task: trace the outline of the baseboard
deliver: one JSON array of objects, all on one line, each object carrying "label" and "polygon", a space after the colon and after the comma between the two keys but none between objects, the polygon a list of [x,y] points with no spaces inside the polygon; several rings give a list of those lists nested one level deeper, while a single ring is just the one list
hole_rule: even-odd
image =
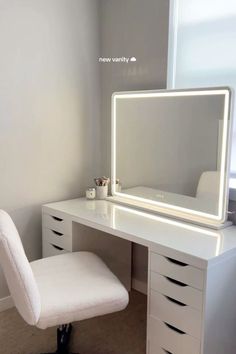
[{"label": "baseboard", "polygon": [[2,312],[13,307],[14,307],[14,306],[11,296],[10,296],[0,299],[0,312]]},{"label": "baseboard", "polygon": [[141,281],[137,279],[133,278],[132,279],[132,289],[136,290],[146,295],[147,295],[147,283],[145,281]]}]

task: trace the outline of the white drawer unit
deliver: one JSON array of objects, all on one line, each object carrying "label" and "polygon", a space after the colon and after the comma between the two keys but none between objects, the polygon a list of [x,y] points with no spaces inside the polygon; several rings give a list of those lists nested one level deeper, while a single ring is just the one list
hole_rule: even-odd
[{"label": "white drawer unit", "polygon": [[43,257],[48,257],[61,254],[68,252],[72,252],[73,250],[72,226],[72,222],[64,217],[62,217],[55,212],[51,214],[43,214],[42,219],[43,231],[42,229],[43,239]]},{"label": "white drawer unit", "polygon": [[[159,354],[158,351],[160,349],[164,350],[164,353],[179,354],[200,354],[200,340],[193,337],[166,323],[154,318],[150,315],[149,322],[148,334],[149,348],[150,346],[149,354]],[[154,351],[157,350],[157,352]]]},{"label": "white drawer unit", "polygon": [[43,214],[43,218],[42,223],[43,228],[46,228],[57,231],[63,234],[70,235],[72,234],[72,225],[71,221],[64,218],[62,218],[55,213],[51,214],[53,215],[47,214]]},{"label": "white drawer unit", "polygon": [[52,229],[44,228],[43,231],[43,243],[48,243],[53,244],[68,251],[72,252],[72,236],[70,235],[66,235],[60,232],[56,231]]},{"label": "white drawer unit", "polygon": [[150,315],[167,323],[192,336],[200,339],[201,335],[201,329],[202,313],[199,311],[185,304],[167,296],[159,293],[151,289],[150,300]]},{"label": "white drawer unit", "polygon": [[201,354],[202,329],[203,317],[203,303],[204,299],[203,295],[204,283],[204,271],[184,262],[171,258],[150,251],[149,287],[148,296],[148,354]]},{"label": "white drawer unit", "polygon": [[204,281],[204,273],[202,270],[185,263],[181,262],[177,260],[151,252],[150,255],[151,259],[150,260],[150,265],[151,271],[153,271],[168,277],[174,279],[201,290],[203,289]]},{"label": "white drawer unit", "polygon": [[202,312],[203,302],[203,293],[199,290],[190,286],[185,283],[179,281],[166,276],[161,275],[155,272],[150,272],[150,285],[151,289],[155,290],[165,295],[170,297],[194,308]]}]

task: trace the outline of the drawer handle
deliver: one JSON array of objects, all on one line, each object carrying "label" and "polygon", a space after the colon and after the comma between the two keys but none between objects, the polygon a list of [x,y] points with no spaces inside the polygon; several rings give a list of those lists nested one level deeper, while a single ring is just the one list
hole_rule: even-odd
[{"label": "drawer handle", "polygon": [[64,249],[60,247],[53,244],[51,244],[52,246],[53,247],[58,250],[62,251]]},{"label": "drawer handle", "polygon": [[172,353],[168,351],[163,348],[161,349],[167,354],[172,354]]},{"label": "drawer handle", "polygon": [[165,277],[168,281],[175,284],[176,285],[183,287],[187,287],[188,285],[177,280],[173,279],[169,277]]},{"label": "drawer handle", "polygon": [[165,257],[169,262],[173,263],[182,267],[185,267],[189,265],[183,262],[181,262],[177,260],[173,259],[169,257]]},{"label": "drawer handle", "polygon": [[61,222],[63,221],[63,219],[55,216],[50,216],[55,220]]},{"label": "drawer handle", "polygon": [[165,322],[163,323],[170,329],[178,333],[184,335],[182,334],[187,334],[183,331],[182,331],[179,329]]},{"label": "drawer handle", "polygon": [[164,295],[167,300],[176,304],[183,307],[186,307],[187,305],[183,303],[168,296]]},{"label": "drawer handle", "polygon": [[55,235],[59,236],[63,236],[63,233],[57,232],[59,231],[51,230]]}]

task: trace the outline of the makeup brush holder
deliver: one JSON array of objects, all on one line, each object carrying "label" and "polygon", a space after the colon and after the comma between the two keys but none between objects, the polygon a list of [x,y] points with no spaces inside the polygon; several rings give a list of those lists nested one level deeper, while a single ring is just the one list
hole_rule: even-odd
[{"label": "makeup brush holder", "polygon": [[106,186],[96,186],[96,198],[100,200],[105,199],[108,195],[108,185],[104,185]]}]

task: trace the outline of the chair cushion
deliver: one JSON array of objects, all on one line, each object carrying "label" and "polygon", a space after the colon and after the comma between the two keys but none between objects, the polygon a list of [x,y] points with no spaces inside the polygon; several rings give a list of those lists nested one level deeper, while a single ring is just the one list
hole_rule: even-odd
[{"label": "chair cushion", "polygon": [[108,268],[100,258],[94,254],[89,252],[75,252],[47,258],[32,262],[31,265],[38,287],[41,298],[41,312],[37,327],[44,329],[48,327],[54,326],[81,320],[122,310],[127,306],[129,300],[127,291],[117,278]]}]

